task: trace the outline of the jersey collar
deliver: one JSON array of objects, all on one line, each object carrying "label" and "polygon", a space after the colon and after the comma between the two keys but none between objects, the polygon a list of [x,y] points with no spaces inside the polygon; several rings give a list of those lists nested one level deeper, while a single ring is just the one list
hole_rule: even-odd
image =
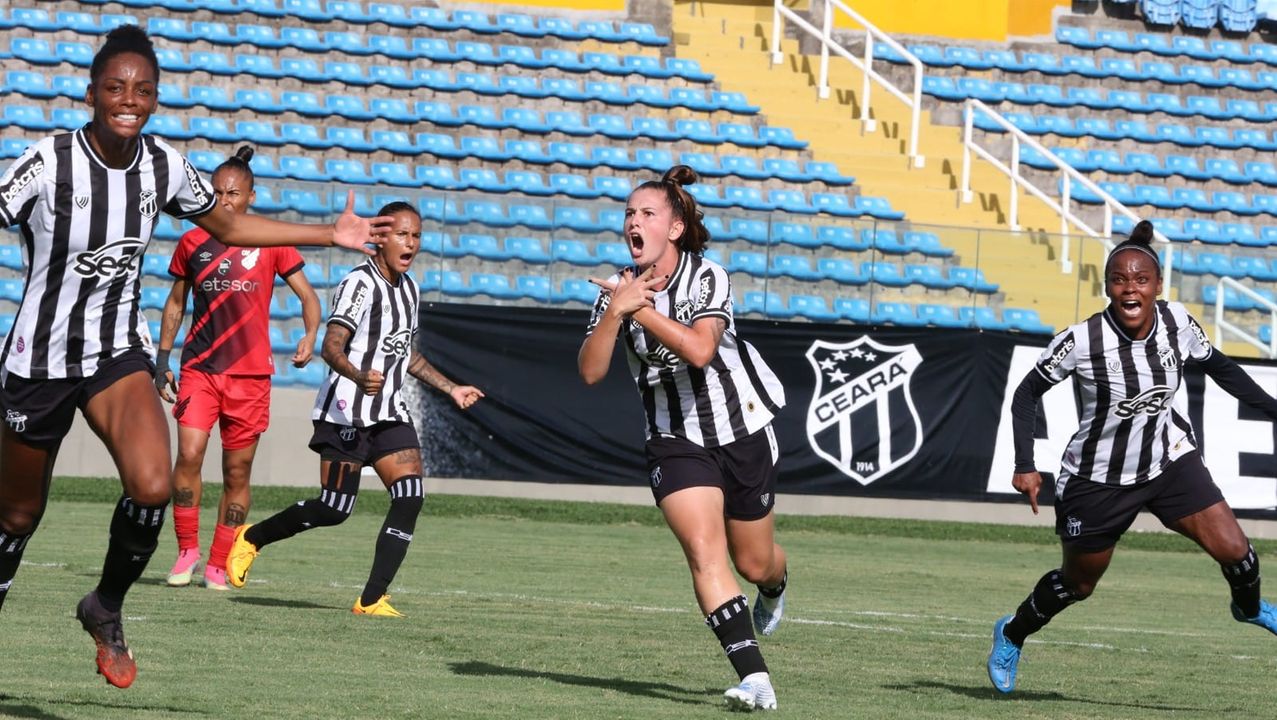
[{"label": "jersey collar", "polygon": [[93,147],[87,136],[92,123],[90,122],[74,132],[77,140],[88,157],[104,169],[110,171],[121,171],[126,172],[132,170],[138,166],[142,155],[142,146],[144,142],[144,135],[139,135],[135,156],[132,162],[124,168],[113,168],[106,163]]},{"label": "jersey collar", "polygon": [[1105,320],[1114,332],[1123,340],[1130,343],[1139,343],[1146,342],[1154,337],[1159,329],[1161,312],[1162,306],[1161,301],[1155,301],[1153,317],[1153,323],[1147,336],[1142,340],[1137,340],[1129,336],[1118,322],[1113,317],[1110,312],[1110,307],[1106,306],[1102,314]]},{"label": "jersey collar", "polygon": [[375,276],[389,287],[398,289],[403,281],[407,273],[401,274],[398,282],[393,282],[386,277],[381,271],[376,262],[374,257],[368,257],[365,262],[370,266]]}]

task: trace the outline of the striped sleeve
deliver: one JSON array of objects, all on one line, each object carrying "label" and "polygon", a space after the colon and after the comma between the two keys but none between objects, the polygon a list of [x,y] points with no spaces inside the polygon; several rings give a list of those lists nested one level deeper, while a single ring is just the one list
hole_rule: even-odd
[{"label": "striped sleeve", "polygon": [[43,142],[31,146],[13,163],[0,179],[0,220],[5,227],[20,223],[28,217],[35,200],[49,164],[42,149],[47,144]]},{"label": "striped sleeve", "polygon": [[[586,330],[586,337],[591,335],[601,320],[610,303],[611,297],[611,293],[601,287],[596,298]],[[614,274],[608,278],[607,282],[613,285],[619,281],[619,274]]]},{"label": "striped sleeve", "polygon": [[1189,331],[1179,333],[1182,354],[1199,362],[1207,359],[1213,354],[1213,347],[1203,329],[1182,304],[1178,303],[1169,303],[1170,307],[1181,327],[1185,327]]},{"label": "striped sleeve", "polygon": [[158,140],[154,144],[164,152],[167,158],[169,189],[169,199],[163,210],[168,214],[179,219],[184,219],[201,215],[212,209],[216,203],[214,192],[209,184],[198,172],[187,159],[170,146]]},{"label": "striped sleeve", "polygon": [[339,285],[334,292],[332,305],[333,309],[328,322],[342,325],[353,331],[357,330],[362,319],[367,315],[372,297],[373,289],[366,273],[356,271],[347,276]]},{"label": "striped sleeve", "polygon": [[1077,365],[1076,341],[1074,335],[1074,328],[1071,327],[1055,336],[1036,362],[1035,367],[1039,374],[1053,384],[1061,382],[1073,372]]},{"label": "striped sleeve", "polygon": [[694,284],[689,290],[693,306],[689,325],[704,317],[719,317],[730,321],[732,314],[732,301],[730,279],[725,269],[715,263],[703,262],[695,279]]}]

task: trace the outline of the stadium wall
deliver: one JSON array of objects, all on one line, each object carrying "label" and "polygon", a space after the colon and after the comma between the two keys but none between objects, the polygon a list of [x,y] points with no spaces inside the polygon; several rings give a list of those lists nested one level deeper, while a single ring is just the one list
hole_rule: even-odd
[{"label": "stadium wall", "polygon": [[[1071,0],[970,0],[955,2],[948,0],[853,0],[846,4],[889,34],[936,36],[968,40],[1005,41],[1011,36],[1030,36],[1051,33],[1055,8],[1069,5]],[[845,19],[839,26],[850,28],[855,26]]]}]

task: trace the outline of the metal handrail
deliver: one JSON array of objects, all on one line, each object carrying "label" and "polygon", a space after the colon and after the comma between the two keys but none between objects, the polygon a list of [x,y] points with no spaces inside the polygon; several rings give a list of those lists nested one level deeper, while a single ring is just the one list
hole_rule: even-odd
[{"label": "metal handrail", "polygon": [[[1222,347],[1227,332],[1232,334],[1263,352],[1270,358],[1277,357],[1277,304],[1230,277],[1221,277],[1216,284],[1217,292],[1215,307],[1216,345]],[[1269,320],[1271,333],[1270,341],[1266,344],[1256,335],[1252,335],[1241,327],[1229,322],[1224,319],[1226,287],[1232,287],[1253,301],[1261,308],[1266,308],[1270,314]]]},{"label": "metal handrail", "polygon": [[[970,181],[972,152],[1008,176],[1011,180],[1008,223],[1012,230],[1019,230],[1017,188],[1022,188],[1031,195],[1039,199],[1060,215],[1062,241],[1061,272],[1072,273],[1072,262],[1069,257],[1070,223],[1089,236],[1101,240],[1106,250],[1114,248],[1111,240],[1114,211],[1135,222],[1141,220],[1140,216],[1117,200],[1091,180],[1035,140],[1030,136],[980,100],[972,98],[964,102],[963,137],[963,162],[961,186],[962,201],[969,204],[973,199]],[[1056,200],[1019,173],[1021,144],[1026,144],[1055,164],[1061,173],[1060,200]],[[1009,167],[973,140],[974,117],[977,111],[1011,134],[1012,149]],[[1103,228],[1098,232],[1070,210],[1069,205],[1074,182],[1100,197],[1104,206]],[[1164,288],[1172,288],[1173,257],[1168,245],[1167,252],[1162,252]],[[1169,240],[1161,231],[1154,230],[1155,240],[1169,244]]]},{"label": "metal handrail", "polygon": [[[790,9],[784,6],[782,0],[774,0],[770,53],[773,65],[783,62],[784,58],[780,45],[783,34],[783,20],[788,19],[808,34],[819,39],[822,46],[817,88],[820,99],[827,99],[830,94],[828,79],[830,51],[850,62],[862,72],[864,80],[861,93],[860,118],[866,130],[872,132],[876,126],[876,120],[870,116],[871,96],[871,78],[911,109],[908,153],[913,166],[920,168],[925,165],[925,158],[918,150],[923,72],[923,63],[896,41],[884,33],[866,19],[839,0],[828,0],[824,3],[823,26],[820,30]],[[912,95],[907,95],[886,78],[873,69],[873,48],[875,40],[885,43],[914,67],[914,82]],[[835,8],[865,29],[865,48],[863,61],[839,44],[832,35]]]}]

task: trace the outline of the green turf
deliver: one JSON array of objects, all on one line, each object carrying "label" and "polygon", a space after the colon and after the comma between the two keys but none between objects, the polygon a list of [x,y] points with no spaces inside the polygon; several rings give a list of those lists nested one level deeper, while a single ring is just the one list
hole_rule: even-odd
[{"label": "green turf", "polygon": [[[719,694],[735,677],[694,607],[688,575],[676,543],[650,508],[448,497],[430,497],[411,552],[392,592],[405,620],[354,617],[348,610],[365,578],[384,500],[380,493],[365,493],[358,512],[343,526],[312,531],[265,550],[244,590],[224,594],[160,585],[176,548],[168,527],[152,567],[126,603],[126,627],[140,667],[139,681],[127,692],[108,687],[93,672],[91,643],[71,615],[77,599],[92,586],[100,568],[114,483],[59,479],[41,531],[32,542],[1,619],[0,716],[27,718],[720,718]],[[992,619],[1013,609],[1043,571],[1059,561],[1048,531],[942,523],[784,517],[779,538],[790,554],[792,583],[786,620],[776,635],[761,642],[775,677],[783,716],[795,718],[1249,718],[1277,716],[1271,689],[1277,638],[1230,620],[1220,571],[1207,557],[1161,538],[1163,549],[1140,549],[1144,535],[1125,543],[1095,597],[1058,618],[1028,645],[1016,696],[995,696],[984,673]],[[258,519],[309,491],[257,488],[252,516]],[[213,518],[205,512],[205,543]]]}]

